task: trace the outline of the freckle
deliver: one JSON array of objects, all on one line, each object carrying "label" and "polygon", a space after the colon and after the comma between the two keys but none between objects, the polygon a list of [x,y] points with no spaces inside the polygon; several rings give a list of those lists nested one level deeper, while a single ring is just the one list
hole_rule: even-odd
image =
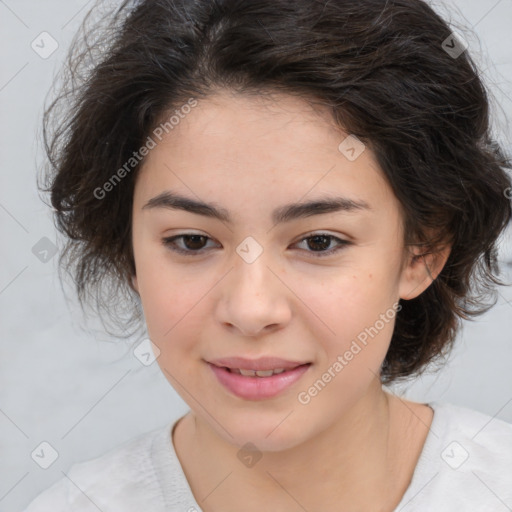
[{"label": "freckle", "polygon": [[372,277],[372,274],[369,274],[369,279],[373,278]]}]

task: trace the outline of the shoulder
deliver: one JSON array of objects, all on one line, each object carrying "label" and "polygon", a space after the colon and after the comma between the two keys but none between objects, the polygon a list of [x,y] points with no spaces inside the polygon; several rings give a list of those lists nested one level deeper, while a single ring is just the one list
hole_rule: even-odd
[{"label": "shoulder", "polygon": [[[443,451],[443,457],[448,460],[459,455],[459,459],[451,465],[456,465],[460,462],[460,468],[468,462],[467,468],[483,471],[498,471],[503,470],[510,475],[512,474],[512,424],[483,413],[467,408],[444,403],[433,403],[432,407],[439,416],[439,421],[432,426],[437,427],[440,432],[435,432],[444,442],[448,442],[446,452]],[[473,458],[473,463],[469,461]]]},{"label": "shoulder", "polygon": [[415,510],[426,510],[451,511],[456,507],[466,510],[492,511],[505,510],[512,505],[512,425],[489,415],[467,408],[439,402],[434,402],[430,404],[434,411],[434,416],[430,430],[411,482],[399,509],[404,512]]},{"label": "shoulder", "polygon": [[153,465],[152,452],[155,443],[168,432],[173,425],[169,424],[133,438],[98,457],[75,464],[66,472],[62,478],[38,495],[23,512],[97,512],[97,510],[127,512],[142,510],[160,511],[162,498],[157,474]]}]

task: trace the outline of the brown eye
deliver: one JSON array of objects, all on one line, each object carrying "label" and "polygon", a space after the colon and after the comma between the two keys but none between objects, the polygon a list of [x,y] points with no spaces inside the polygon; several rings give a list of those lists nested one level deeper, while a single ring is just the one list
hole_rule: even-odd
[{"label": "brown eye", "polygon": [[[351,242],[339,238],[325,233],[319,233],[308,236],[302,239],[299,243],[306,243],[306,252],[310,253],[315,257],[326,257],[332,255],[351,244]],[[205,252],[205,244],[212,239],[204,235],[196,234],[185,234],[168,237],[162,239],[163,245],[175,252],[191,256],[201,255]],[[338,245],[334,247],[329,248],[334,241]],[[177,244],[178,240],[182,244]]]},{"label": "brown eye", "polygon": [[[207,241],[212,239],[206,236],[197,234],[187,234],[183,235],[179,235],[163,238],[162,243],[171,250],[180,253],[190,255],[200,254],[204,252],[203,250]],[[177,239],[182,241],[182,245],[181,247],[176,243]]]},{"label": "brown eye", "polygon": [[332,237],[325,236],[321,235],[317,235],[308,238],[308,247],[312,249],[314,252],[318,251],[322,251],[328,249],[332,241]]},{"label": "brown eye", "polygon": [[[347,246],[351,244],[351,242],[339,238],[325,233],[318,233],[304,238],[299,242],[302,243],[306,241],[306,245],[308,248],[307,252],[312,253],[314,257],[327,257],[343,249]],[[329,247],[334,240],[338,244],[336,247],[329,249]]]},{"label": "brown eye", "polygon": [[184,244],[185,245],[187,249],[196,250],[201,249],[204,247],[204,243],[207,237],[200,235],[186,235],[182,237]]}]

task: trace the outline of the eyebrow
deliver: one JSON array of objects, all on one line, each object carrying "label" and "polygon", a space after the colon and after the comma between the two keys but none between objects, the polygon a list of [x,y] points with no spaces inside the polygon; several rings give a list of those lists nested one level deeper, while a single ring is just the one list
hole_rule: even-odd
[{"label": "eyebrow", "polygon": [[[344,197],[322,197],[308,202],[287,204],[277,208],[272,213],[272,220],[274,224],[285,223],[294,220],[309,217],[316,215],[338,212],[353,212],[359,210],[370,210],[372,209],[367,202],[360,200],[356,200]],[[179,195],[170,191],[165,191],[160,194],[150,199],[141,209],[145,209],[162,208],[176,210],[181,210],[211,218],[217,219],[228,224],[232,224],[233,220],[229,211],[213,203],[207,203],[199,201]]]}]

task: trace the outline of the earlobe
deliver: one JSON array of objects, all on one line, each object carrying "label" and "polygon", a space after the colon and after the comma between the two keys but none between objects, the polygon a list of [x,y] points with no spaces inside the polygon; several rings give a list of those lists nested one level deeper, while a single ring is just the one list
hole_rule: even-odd
[{"label": "earlobe", "polygon": [[402,272],[399,289],[399,297],[405,300],[409,300],[417,297],[427,289],[438,276],[441,272],[450,254],[451,246],[448,245],[435,252],[425,252],[425,249],[415,245],[409,252],[407,263]]}]

